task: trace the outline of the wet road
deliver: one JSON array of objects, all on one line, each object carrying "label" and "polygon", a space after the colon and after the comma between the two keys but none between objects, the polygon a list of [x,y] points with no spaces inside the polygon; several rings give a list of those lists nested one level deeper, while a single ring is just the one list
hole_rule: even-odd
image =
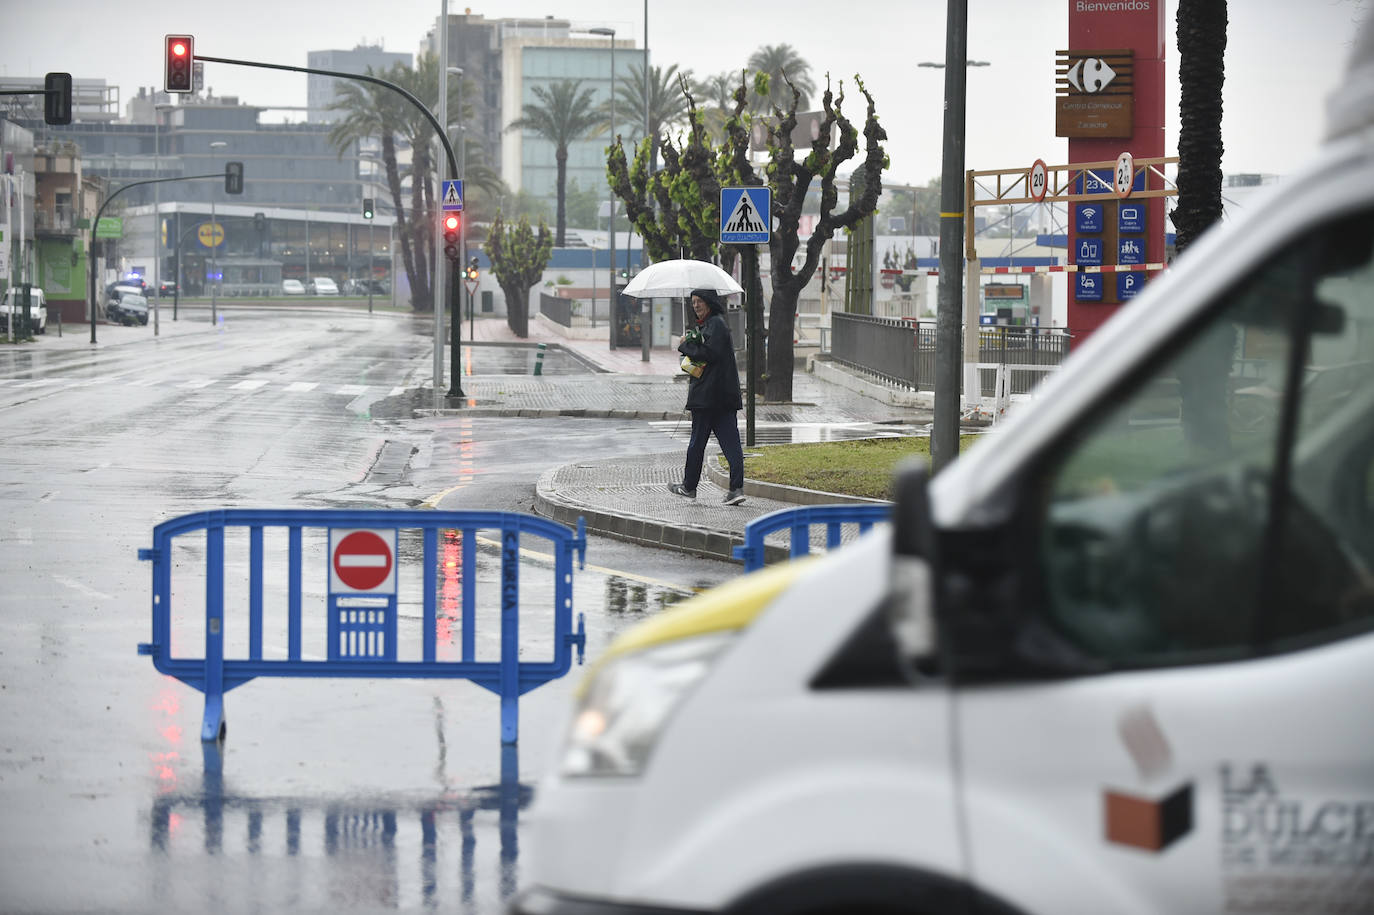
[{"label": "wet road", "polygon": [[[273,315],[234,310],[218,329],[98,347],[0,346],[0,810],[0,897],[4,910],[199,911],[498,910],[519,881],[519,824],[534,781],[554,752],[557,728],[580,670],[522,697],[519,750],[502,753],[497,698],[468,682],[413,680],[258,679],[225,696],[229,735],[222,752],[202,757],[200,693],[155,671],[134,647],[149,638],[149,565],[135,558],[158,522],[186,513],[228,507],[327,508],[473,508],[529,512],[539,471],[576,459],[679,449],[668,431],[640,421],[411,416],[412,392],[432,370],[427,320],[340,313]],[[593,537],[575,584],[575,610],[586,615],[589,660],[621,629],[692,592],[736,575],[738,568]],[[522,571],[522,599],[539,608],[551,602],[551,567],[535,543]],[[477,375],[527,372],[525,351],[477,347],[467,357]],[[500,566],[495,544],[479,542],[477,578],[494,579]],[[549,355],[543,373],[583,371]]]}]

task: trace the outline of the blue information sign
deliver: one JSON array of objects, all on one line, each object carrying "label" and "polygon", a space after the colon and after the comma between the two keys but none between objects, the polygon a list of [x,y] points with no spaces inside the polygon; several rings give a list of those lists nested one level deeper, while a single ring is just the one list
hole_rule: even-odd
[{"label": "blue information sign", "polygon": [[1146,209],[1143,204],[1122,202],[1118,211],[1118,233],[1144,233],[1146,222]]},{"label": "blue information sign", "polygon": [[764,244],[771,240],[771,189],[766,187],[722,187],[720,191],[720,242],[724,244]]},{"label": "blue information sign", "polygon": [[1135,297],[1143,288],[1146,278],[1143,272],[1125,272],[1117,275],[1117,287],[1118,299],[1125,301]]},{"label": "blue information sign", "polygon": [[[1075,193],[1084,193],[1110,195],[1114,200],[1116,196],[1114,180],[1114,168],[1096,170],[1088,170],[1075,181]],[[1145,187],[1145,169],[1139,169],[1135,174],[1132,187],[1133,191],[1143,191]]]},{"label": "blue information sign", "polygon": [[1117,263],[1125,265],[1145,264],[1145,254],[1144,241],[1140,238],[1127,236],[1119,238],[1118,247],[1118,258]]},{"label": "blue information sign", "polygon": [[1075,205],[1075,225],[1077,232],[1094,234],[1102,232],[1104,227],[1104,207],[1101,203],[1089,202]]},{"label": "blue information sign", "polygon": [[1082,302],[1100,302],[1103,298],[1103,286],[1104,276],[1099,273],[1076,273],[1076,300]]},{"label": "blue information sign", "polygon": [[1075,255],[1075,263],[1081,266],[1103,266],[1104,239],[1098,238],[1079,237],[1076,242]]},{"label": "blue information sign", "polygon": [[463,181],[459,179],[446,179],[442,181],[441,202],[443,211],[461,211],[463,207]]}]

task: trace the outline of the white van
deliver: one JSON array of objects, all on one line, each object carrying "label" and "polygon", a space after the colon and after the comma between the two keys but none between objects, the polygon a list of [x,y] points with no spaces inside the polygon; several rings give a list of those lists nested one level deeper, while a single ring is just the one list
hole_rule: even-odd
[{"label": "white van", "polygon": [[[615,641],[583,682],[565,741],[531,808],[517,913],[1036,913],[1273,913],[1374,911],[1374,261],[1374,31],[1365,30],[1343,92],[1331,100],[1329,141],[1313,166],[1284,180],[1240,219],[1213,229],[1071,357],[1030,406],[927,484],[922,471],[898,476],[893,526],[820,558],[762,570],[663,614]],[[1235,391],[1262,386],[1272,410],[1235,409]]]},{"label": "white van", "polygon": [[14,335],[23,336],[46,333],[47,316],[46,301],[43,289],[36,287],[30,287],[30,299],[29,326],[26,332],[22,325],[24,311],[22,287],[9,286],[0,299],[0,335]]}]

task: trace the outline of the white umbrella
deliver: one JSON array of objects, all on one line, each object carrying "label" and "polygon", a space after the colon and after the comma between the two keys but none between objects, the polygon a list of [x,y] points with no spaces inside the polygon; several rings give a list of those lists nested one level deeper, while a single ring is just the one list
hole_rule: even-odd
[{"label": "white umbrella", "polygon": [[648,298],[690,295],[693,289],[709,288],[723,295],[743,293],[743,289],[731,276],[719,267],[708,262],[688,259],[676,259],[655,263],[641,270],[624,289],[624,294],[638,298]]}]

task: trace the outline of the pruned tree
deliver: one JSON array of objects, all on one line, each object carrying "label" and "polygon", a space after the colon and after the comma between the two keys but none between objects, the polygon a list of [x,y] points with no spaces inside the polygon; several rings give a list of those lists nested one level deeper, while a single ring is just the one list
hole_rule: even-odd
[{"label": "pruned tree", "polygon": [[[852,227],[861,219],[875,212],[882,189],[881,175],[889,162],[881,144],[888,137],[877,119],[874,99],[856,74],[855,82],[866,101],[862,154],[850,182],[863,188],[856,194],[852,190],[846,208],[839,210],[838,170],[860,154],[860,133],[842,111],[844,92],[842,83],[838,97],[832,91],[828,77],[822,99],[825,116],[808,153],[798,162],[791,142],[801,93],[794,85],[789,110],[774,109],[775,122],[768,123],[768,162],[763,171],[773,192],[773,217],[776,222],[770,244],[772,297],[770,301],[765,396],[767,401],[784,402],[792,400],[794,315],[799,295],[816,271],[826,243],[840,230]],[[748,131],[737,123],[730,129],[737,171],[746,180],[754,174],[747,158]],[[800,223],[808,193],[818,183],[819,213],[803,249],[800,237]],[[800,267],[793,267],[798,251],[804,251]],[[832,131],[838,134],[834,149],[829,148]]]},{"label": "pruned tree", "polygon": [[483,249],[491,261],[493,273],[506,298],[508,325],[517,336],[523,338],[528,337],[529,297],[531,288],[538,284],[551,257],[553,242],[547,224],[541,221],[536,234],[524,216],[513,226],[505,226],[499,210],[488,232],[488,237]]}]

